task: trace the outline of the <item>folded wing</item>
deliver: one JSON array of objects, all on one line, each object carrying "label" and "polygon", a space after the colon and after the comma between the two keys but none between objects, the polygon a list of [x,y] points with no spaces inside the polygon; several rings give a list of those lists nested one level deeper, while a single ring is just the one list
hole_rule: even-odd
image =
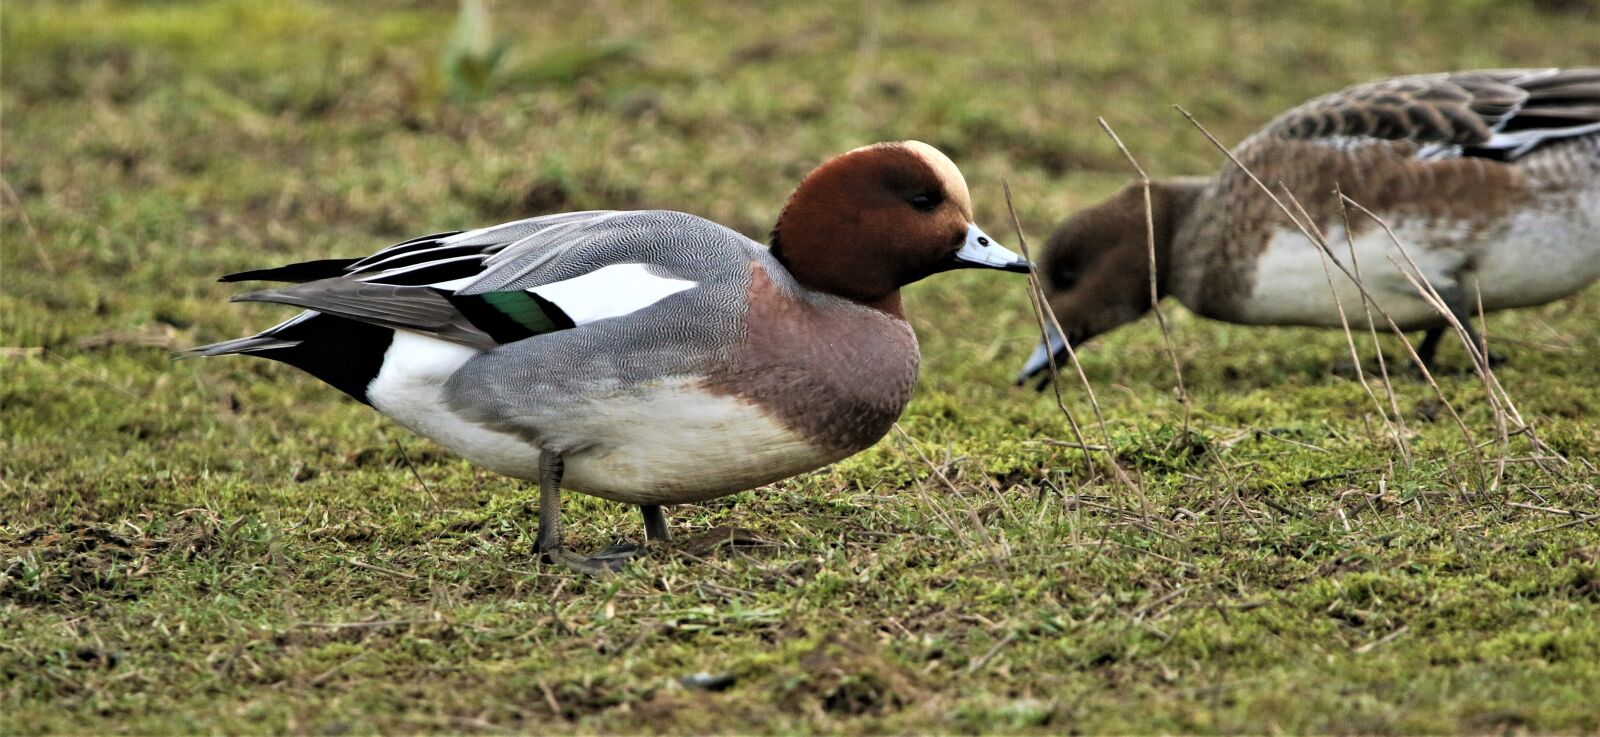
[{"label": "folded wing", "polygon": [[1348,88],[1307,102],[1278,117],[1239,147],[1243,159],[1255,149],[1286,141],[1308,141],[1340,148],[1384,142],[1397,145],[1396,153],[1428,159],[1464,156],[1513,161],[1550,142],[1600,131],[1600,69],[1493,70],[1394,78]]},{"label": "folded wing", "polygon": [[[743,260],[728,257],[747,247],[749,240],[724,227],[695,216],[670,211],[594,211],[540,217],[473,231],[441,234],[406,241],[362,259],[329,259],[231,275],[223,280],[276,279],[300,283],[238,296],[234,300],[281,303],[382,327],[423,333],[480,350],[639,311],[722,272],[743,268]],[[273,339],[271,329],[255,339]]]}]

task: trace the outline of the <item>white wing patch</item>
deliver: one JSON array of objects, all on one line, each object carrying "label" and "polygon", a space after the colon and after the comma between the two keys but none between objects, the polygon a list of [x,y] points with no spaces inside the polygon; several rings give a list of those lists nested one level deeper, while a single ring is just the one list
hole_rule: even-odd
[{"label": "white wing patch", "polygon": [[[570,318],[574,325],[580,325],[641,310],[669,296],[698,286],[697,282],[658,275],[651,272],[649,265],[638,263],[611,264],[569,279],[535,287],[526,290],[556,305]],[[455,291],[465,288],[481,277],[475,276],[431,284],[434,288]]]},{"label": "white wing patch", "polygon": [[532,288],[528,290],[556,304],[578,325],[635,312],[672,295],[696,287],[697,282],[656,275],[643,263],[626,263],[610,265],[571,279]]}]

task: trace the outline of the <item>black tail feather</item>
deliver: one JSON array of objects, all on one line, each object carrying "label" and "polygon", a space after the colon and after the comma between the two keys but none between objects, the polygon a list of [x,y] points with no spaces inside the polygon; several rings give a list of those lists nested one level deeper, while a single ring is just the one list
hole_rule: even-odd
[{"label": "black tail feather", "polygon": [[178,356],[179,358],[200,357],[207,357],[236,354],[244,354],[290,347],[296,343],[266,334],[257,335],[200,346],[183,351]]},{"label": "black tail feather", "polygon": [[235,282],[256,280],[300,283],[345,275],[347,268],[360,259],[348,259],[328,259],[303,262],[278,267],[245,271],[227,275],[220,278],[219,282]]},{"label": "black tail feather", "polygon": [[190,356],[212,356],[232,354],[246,354],[279,361],[300,369],[366,404],[371,404],[366,388],[379,372],[394,334],[392,329],[324,314],[313,313],[306,317],[297,318],[254,336],[202,346],[185,353]]}]

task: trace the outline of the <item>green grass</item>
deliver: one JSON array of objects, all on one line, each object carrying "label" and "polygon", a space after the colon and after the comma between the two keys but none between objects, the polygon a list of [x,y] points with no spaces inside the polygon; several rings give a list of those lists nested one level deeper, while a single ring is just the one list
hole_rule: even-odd
[{"label": "green grass", "polygon": [[[453,103],[438,60],[454,25],[453,2],[354,4],[227,2],[4,3],[0,381],[0,732],[904,732],[1592,732],[1600,730],[1600,553],[1594,461],[1600,437],[1600,292],[1489,319],[1488,335],[1513,362],[1498,375],[1540,437],[1569,463],[1536,465],[1526,436],[1475,454],[1425,383],[1396,382],[1412,463],[1408,466],[1361,385],[1327,372],[1346,350],[1338,332],[1222,326],[1167,307],[1191,400],[1187,424],[1159,332],[1149,319],[1087,347],[1082,360],[1106,420],[1103,433],[1078,382],[1064,383],[1066,405],[1138,485],[1118,482],[1105,458],[1042,441],[1074,439],[1050,396],[1011,390],[1008,380],[1036,337],[1021,280],[993,273],[950,273],[911,288],[906,305],[924,345],[924,377],[899,433],[832,469],[670,513],[678,544],[605,581],[538,565],[530,553],[537,495],[529,486],[474,469],[291,369],[247,359],[172,362],[171,349],[241,335],[286,315],[263,305],[229,305],[220,273],[328,255],[360,255],[410,235],[568,209],[666,206],[705,215],[760,238],[797,179],[826,156],[875,140],[920,137],[948,151],[968,174],[983,227],[1013,245],[1000,188],[1005,179],[1035,243],[1065,214],[1115,190],[1129,172],[1093,119],[1104,114],[1152,174],[1207,173],[1220,156],[1169,107],[1179,102],[1230,143],[1295,101],[1369,77],[1456,68],[1591,63],[1600,56],[1600,9],[1590,2],[1278,2],[975,4],[937,2],[838,4],[493,3],[496,34],[509,48],[483,100]],[[640,532],[634,511],[570,494],[568,539],[582,550]],[[1449,375],[1440,384],[1476,443],[1494,439],[1493,414],[1475,377]],[[747,550],[713,546],[715,529],[733,524],[780,544]],[[685,687],[679,679],[703,671],[733,679],[723,692]]]}]

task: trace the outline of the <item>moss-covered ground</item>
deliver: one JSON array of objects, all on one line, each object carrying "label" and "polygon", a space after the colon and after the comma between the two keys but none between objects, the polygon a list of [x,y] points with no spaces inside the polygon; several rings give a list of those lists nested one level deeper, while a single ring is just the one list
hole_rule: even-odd
[{"label": "moss-covered ground", "polygon": [[[871,450],[823,471],[709,503],[670,509],[676,544],[605,580],[540,565],[530,554],[538,494],[528,485],[475,469],[290,368],[247,358],[173,362],[173,350],[262,328],[287,314],[269,306],[227,304],[226,272],[330,255],[361,255],[404,237],[568,209],[658,207],[696,212],[761,238],[796,180],[825,157],[870,141],[917,137],[947,150],[966,172],[984,228],[1015,245],[1000,185],[1007,180],[1034,244],[1064,215],[1118,188],[1129,170],[1093,119],[1103,114],[1153,174],[1205,174],[1221,157],[1170,105],[1180,103],[1229,143],[1292,103],[1356,81],[1403,72],[1600,60],[1600,7],[1585,0],[1112,3],[494,3],[491,14],[507,54],[481,96],[454,96],[439,63],[457,12],[452,2],[6,2],[1,10],[4,214],[0,263],[0,733],[201,732],[1361,732],[1600,732],[1600,494],[1600,292],[1488,319],[1488,339],[1511,360],[1497,376],[1534,432],[1501,437],[1482,381],[1468,373],[1393,382],[1395,412],[1329,366],[1349,356],[1340,332],[1223,326],[1165,306],[1189,395],[1181,403],[1161,334],[1149,318],[1085,347],[1081,360],[1104,424],[1077,379],[1062,382],[1064,404],[1083,427],[1086,454],[1052,396],[1011,388],[1010,378],[1038,336],[1022,280],[999,273],[952,272],[910,288],[906,304],[924,347],[923,379],[900,428]],[[636,511],[570,494],[568,540],[581,550],[640,533]],[[722,545],[738,526],[767,544]]]}]

